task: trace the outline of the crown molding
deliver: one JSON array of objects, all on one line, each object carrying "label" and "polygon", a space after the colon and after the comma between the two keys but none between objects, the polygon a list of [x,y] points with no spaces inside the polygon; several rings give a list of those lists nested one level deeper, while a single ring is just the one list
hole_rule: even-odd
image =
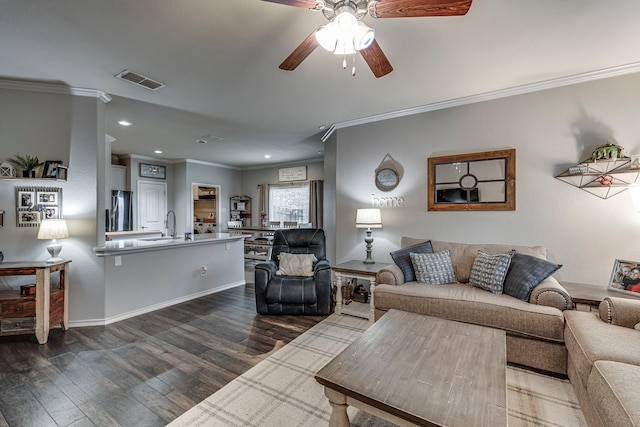
[{"label": "crown molding", "polygon": [[240,168],[232,166],[217,163],[187,158],[185,161],[187,163],[197,164],[217,167],[230,169],[237,170],[241,170]]},{"label": "crown molding", "polygon": [[640,62],[615,67],[558,78],[479,94],[424,105],[355,119],[332,124],[327,131],[321,138],[324,143],[333,132],[339,129],[396,118],[460,106],[503,98],[571,85],[636,73],[640,71]]},{"label": "crown molding", "polygon": [[105,92],[93,89],[79,88],[70,87],[62,84],[47,83],[0,79],[0,89],[18,90],[44,93],[63,94],[87,97],[94,97],[100,100],[106,104],[113,99]]}]

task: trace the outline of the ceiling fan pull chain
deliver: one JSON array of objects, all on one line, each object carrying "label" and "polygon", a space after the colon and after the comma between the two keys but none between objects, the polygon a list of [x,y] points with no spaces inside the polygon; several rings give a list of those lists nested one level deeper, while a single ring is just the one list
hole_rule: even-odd
[{"label": "ceiling fan pull chain", "polygon": [[352,69],[352,73],[351,73],[355,78],[356,72],[355,62],[356,60],[356,55],[354,51],[353,55],[353,59],[352,64],[353,64]]}]

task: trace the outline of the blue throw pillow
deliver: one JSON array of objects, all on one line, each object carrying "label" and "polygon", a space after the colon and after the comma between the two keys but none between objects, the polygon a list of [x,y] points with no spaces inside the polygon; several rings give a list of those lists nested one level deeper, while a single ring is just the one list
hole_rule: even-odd
[{"label": "blue throw pillow", "polygon": [[529,255],[514,251],[509,269],[503,285],[503,293],[507,294],[524,301],[528,303],[532,289],[560,268],[563,266],[555,264],[546,260]]},{"label": "blue throw pillow", "polygon": [[395,263],[402,271],[404,275],[405,282],[415,281],[416,279],[415,272],[410,257],[409,253],[432,253],[433,251],[431,241],[427,241],[406,247],[390,253],[391,256]]}]

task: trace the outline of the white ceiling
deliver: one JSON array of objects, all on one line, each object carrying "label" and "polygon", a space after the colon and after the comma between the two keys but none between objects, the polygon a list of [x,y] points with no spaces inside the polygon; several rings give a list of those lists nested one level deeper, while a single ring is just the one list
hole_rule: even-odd
[{"label": "white ceiling", "polygon": [[[257,0],[0,0],[0,78],[59,82],[72,87],[102,90],[114,99],[107,105],[106,131],[116,139],[112,151],[171,159],[191,158],[244,168],[322,157],[321,127],[377,115],[640,62],[640,1],[634,0],[474,0],[468,15],[460,17],[377,19],[365,16],[364,21],[376,30],[376,39],[394,67],[394,72],[377,80],[359,56],[355,78],[341,67],[342,59],[318,48],[292,73],[277,68],[296,46],[326,20],[319,12]],[[126,68],[167,84],[155,93],[113,77]],[[200,145],[195,141],[208,134],[227,141]],[[135,123],[124,129],[114,122],[123,117]],[[164,149],[163,155],[153,155],[153,149]]]}]

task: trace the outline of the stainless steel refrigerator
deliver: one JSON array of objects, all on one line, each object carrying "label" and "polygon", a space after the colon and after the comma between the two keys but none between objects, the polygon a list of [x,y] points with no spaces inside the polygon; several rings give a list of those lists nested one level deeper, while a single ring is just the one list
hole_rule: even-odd
[{"label": "stainless steel refrigerator", "polygon": [[133,191],[113,190],[112,195],[111,212],[109,220],[109,225],[110,231],[133,231],[133,220],[132,216],[133,212],[132,207],[132,203]]}]

